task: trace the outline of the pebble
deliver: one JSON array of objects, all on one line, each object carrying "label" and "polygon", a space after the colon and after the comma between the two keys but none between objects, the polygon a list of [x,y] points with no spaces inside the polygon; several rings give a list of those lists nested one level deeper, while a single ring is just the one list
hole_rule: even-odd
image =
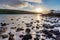
[{"label": "pebble", "polygon": [[1,26],[7,26],[9,24],[5,23],[1,23],[0,22]]},{"label": "pebble", "polygon": [[30,34],[26,34],[28,35],[23,35],[25,36],[21,39],[23,40],[27,40],[32,39],[32,35]]},{"label": "pebble", "polygon": [[25,31],[25,32],[30,33],[31,31],[28,27]]},{"label": "pebble", "polygon": [[39,40],[39,38],[37,37],[35,38],[33,39],[35,40]]},{"label": "pebble", "polygon": [[20,37],[24,37],[24,35],[20,35],[19,37],[22,38]]},{"label": "pebble", "polygon": [[2,35],[3,40],[4,38],[8,38],[8,35],[4,34],[5,35]]},{"label": "pebble", "polygon": [[17,28],[16,31],[17,32],[25,30],[22,28]]}]

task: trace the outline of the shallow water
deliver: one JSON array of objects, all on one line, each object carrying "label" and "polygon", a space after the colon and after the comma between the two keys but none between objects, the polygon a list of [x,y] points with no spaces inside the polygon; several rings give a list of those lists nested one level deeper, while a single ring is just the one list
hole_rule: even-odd
[{"label": "shallow water", "polygon": [[[0,23],[6,23],[10,25],[3,26],[3,27],[7,27],[7,29],[5,33],[1,33],[4,34],[8,34],[10,31],[13,35],[14,33],[14,36],[15,40],[22,40],[22,38],[19,38],[19,35],[22,35],[20,34],[25,35],[27,33],[25,32],[26,28],[28,28],[32,31],[30,32],[32,36],[32,39],[30,40],[34,40],[34,38],[36,37],[36,33],[37,34],[41,36],[37,38],[39,38],[39,40],[45,39],[46,40],[55,40],[52,38],[47,38],[42,36],[43,33],[37,33],[35,32],[39,32],[39,31],[44,29],[48,30],[56,30],[56,29],[60,31],[60,27],[55,28],[57,27],[55,27],[52,29],[51,28],[47,29],[42,26],[43,24],[56,25],[57,24],[58,25],[60,21],[59,22],[60,18],[56,17],[44,17],[39,15],[41,14],[0,14]],[[26,27],[26,24],[24,23],[31,23],[29,22],[33,22],[32,26],[30,27]],[[25,30],[17,32],[16,31],[17,27],[18,28],[23,28]],[[39,25],[39,29],[36,29],[37,24]],[[8,40],[8,38],[2,39],[1,37],[0,39],[4,40]],[[11,29],[11,27],[16,27],[16,29]],[[34,29],[31,28],[34,26]],[[0,27],[2,27],[1,24],[0,25]],[[56,35],[53,36],[56,37]],[[48,21],[43,21],[46,20]],[[51,23],[52,21],[53,23]],[[37,22],[37,21],[38,21],[39,22]],[[57,23],[57,21],[58,21],[58,22]],[[54,23],[54,22],[55,22],[56,23]]]},{"label": "shallow water", "polygon": [[[15,34],[15,38],[17,35],[19,37],[20,34],[23,34],[22,32],[24,32],[24,35],[27,34],[25,32],[26,28],[27,28],[25,24],[25,23],[36,22],[36,20],[37,20],[41,21],[39,22],[39,26],[41,24],[42,24],[42,20],[41,19],[43,18],[39,16],[41,15],[39,14],[1,14],[0,17],[0,23],[6,23],[10,24],[4,27],[8,27],[7,31],[4,33],[6,34],[10,32],[13,32],[11,33]],[[24,31],[16,32],[18,33],[15,32],[16,30],[17,29],[13,30],[9,28],[11,27],[15,27],[19,28],[17,27],[25,29],[24,30]],[[37,28],[34,28],[32,31],[32,27],[30,27],[29,27],[31,30],[31,34],[35,34],[32,36],[34,37],[36,33],[33,32],[39,31],[35,29]],[[32,26],[36,27],[36,24],[38,23],[33,23],[33,25]],[[24,23],[21,22],[24,21]],[[18,40],[17,37],[16,40]],[[13,23],[15,24],[12,24]],[[0,26],[1,26],[1,25],[0,24]],[[41,25],[41,26],[42,26],[42,25]]]}]

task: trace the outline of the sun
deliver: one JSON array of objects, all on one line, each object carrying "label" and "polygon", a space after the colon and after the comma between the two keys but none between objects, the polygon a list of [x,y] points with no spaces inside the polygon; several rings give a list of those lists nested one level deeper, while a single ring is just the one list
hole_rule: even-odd
[{"label": "sun", "polygon": [[43,9],[41,8],[37,8],[36,7],[35,12],[42,13],[43,11]]}]

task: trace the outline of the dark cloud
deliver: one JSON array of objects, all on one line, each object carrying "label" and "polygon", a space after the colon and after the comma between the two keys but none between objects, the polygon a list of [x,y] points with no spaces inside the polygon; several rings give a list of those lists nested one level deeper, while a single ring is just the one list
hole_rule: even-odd
[{"label": "dark cloud", "polygon": [[32,9],[36,6],[32,5],[30,5],[32,4],[28,2],[35,2],[39,3],[39,1],[41,2],[41,0],[37,0],[36,1],[34,0],[0,0],[0,10],[1,8],[6,9],[22,9],[20,8],[24,9],[22,8],[31,9]]},{"label": "dark cloud", "polygon": [[24,2],[20,0],[0,0],[0,4],[2,5],[3,4],[13,6],[24,5],[25,5],[25,2]]}]

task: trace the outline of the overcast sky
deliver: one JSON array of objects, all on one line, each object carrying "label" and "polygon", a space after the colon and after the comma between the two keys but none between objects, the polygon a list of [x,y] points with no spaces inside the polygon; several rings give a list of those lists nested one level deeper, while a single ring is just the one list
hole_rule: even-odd
[{"label": "overcast sky", "polygon": [[32,10],[39,7],[40,9],[41,7],[49,10],[51,9],[55,9],[60,10],[60,0],[0,0],[0,9],[12,9],[25,10]]}]

